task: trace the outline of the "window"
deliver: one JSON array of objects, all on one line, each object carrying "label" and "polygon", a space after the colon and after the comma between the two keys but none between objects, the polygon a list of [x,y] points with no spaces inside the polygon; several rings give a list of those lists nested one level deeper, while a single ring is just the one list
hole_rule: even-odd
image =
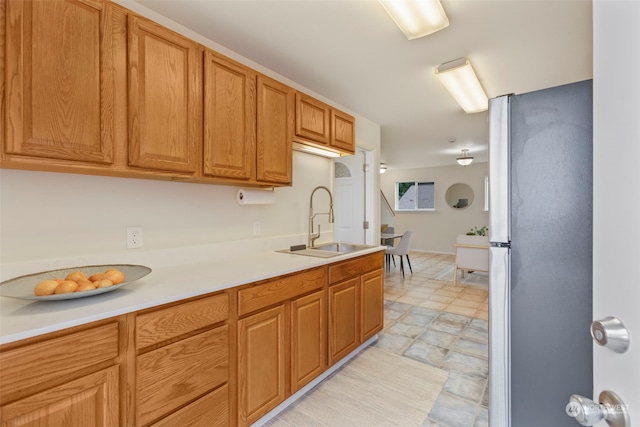
[{"label": "window", "polygon": [[434,182],[418,182],[413,181],[409,182],[396,182],[396,189],[395,208],[400,211],[415,210],[435,210],[435,195]]}]

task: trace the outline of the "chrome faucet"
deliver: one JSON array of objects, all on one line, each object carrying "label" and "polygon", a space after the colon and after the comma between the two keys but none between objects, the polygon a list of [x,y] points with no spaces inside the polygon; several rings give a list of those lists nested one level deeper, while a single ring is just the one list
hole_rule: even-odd
[{"label": "chrome faucet", "polygon": [[[320,226],[318,223],[318,232],[314,233],[313,219],[314,219],[316,215],[325,214],[329,216],[328,223],[334,223],[334,216],[332,195],[330,191],[327,187],[323,186],[317,186],[312,192],[310,197],[309,218],[309,226],[308,247],[313,247],[314,243],[320,236]],[[330,200],[329,211],[325,213],[313,213],[313,199],[314,193],[319,189],[324,189],[329,195]]]}]

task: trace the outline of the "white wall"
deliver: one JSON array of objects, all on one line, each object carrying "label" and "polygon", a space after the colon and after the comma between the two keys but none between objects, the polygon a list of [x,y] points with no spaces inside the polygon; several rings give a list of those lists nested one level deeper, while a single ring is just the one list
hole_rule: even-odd
[{"label": "white wall", "polygon": [[[484,180],[488,172],[488,163],[474,163],[470,166],[462,167],[457,165],[437,167],[395,170],[391,169],[381,176],[381,189],[394,209],[395,183],[401,181],[426,181],[435,183],[435,212],[396,212],[394,219],[394,226],[396,233],[411,229],[415,231],[412,247],[415,250],[445,253],[454,253],[454,247],[456,235],[465,233],[475,226],[479,228],[488,224],[489,217],[488,212],[484,211]],[[445,194],[448,187],[456,183],[465,183],[473,189],[474,199],[471,205],[464,209],[454,209],[445,202]]]},{"label": "white wall", "polygon": [[[0,264],[43,259],[71,257],[87,254],[127,253],[125,231],[127,226],[143,226],[144,241],[144,251],[210,243],[257,239],[253,234],[253,222],[261,221],[261,238],[289,236],[304,243],[308,225],[308,206],[310,193],[317,185],[332,186],[333,162],[328,159],[294,151],[293,160],[293,187],[276,188],[277,200],[273,205],[238,205],[234,198],[239,187],[52,173],[9,170],[0,170]],[[280,81],[305,92],[354,115],[356,119],[356,137],[358,145],[373,150],[375,161],[379,161],[380,129],[378,125],[339,105],[165,18],[151,12],[139,4],[131,1],[118,1],[131,9]],[[323,241],[332,239],[332,226],[319,216],[318,223],[322,225]],[[378,179],[374,181],[377,194]]]},{"label": "white wall", "polygon": [[[331,160],[294,151],[294,186],[285,188],[276,188],[276,202],[272,205],[239,205],[235,200],[238,187],[214,185],[26,171],[0,170],[0,262],[5,263],[32,260],[126,251],[125,231],[127,226],[143,226],[144,250],[158,249],[236,240],[253,239],[253,221],[261,221],[261,238],[307,233],[308,198],[315,185],[331,186]],[[330,231],[331,227],[319,218],[323,230]]]}]

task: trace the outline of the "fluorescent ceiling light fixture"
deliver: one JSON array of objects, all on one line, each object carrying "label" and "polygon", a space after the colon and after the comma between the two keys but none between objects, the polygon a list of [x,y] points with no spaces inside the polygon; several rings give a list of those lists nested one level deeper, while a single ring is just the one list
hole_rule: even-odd
[{"label": "fluorescent ceiling light fixture", "polygon": [[439,65],[436,69],[435,73],[443,84],[466,113],[475,113],[488,110],[488,99],[469,61],[465,58],[461,58]]},{"label": "fluorescent ceiling light fixture", "polygon": [[431,34],[449,26],[449,21],[439,0],[379,0],[379,1],[408,39],[410,40]]},{"label": "fluorescent ceiling light fixture", "polygon": [[464,166],[470,165],[473,161],[474,157],[469,155],[469,150],[467,149],[462,149],[462,156],[456,159],[458,164]]},{"label": "fluorescent ceiling light fixture", "polygon": [[299,151],[330,158],[340,157],[341,155],[339,152],[307,145],[295,142],[293,144],[293,149]]}]

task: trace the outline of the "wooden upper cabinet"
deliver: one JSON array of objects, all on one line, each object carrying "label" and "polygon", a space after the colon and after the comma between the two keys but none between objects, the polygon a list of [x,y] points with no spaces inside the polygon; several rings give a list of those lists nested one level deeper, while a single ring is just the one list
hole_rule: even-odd
[{"label": "wooden upper cabinet", "polygon": [[330,145],[335,148],[352,154],[355,153],[355,118],[348,114],[338,110],[332,109],[331,112],[331,138]]},{"label": "wooden upper cabinet", "polygon": [[113,162],[113,141],[114,129],[113,110],[114,76],[112,38],[112,7],[108,2],[85,0],[50,0],[46,1],[6,1],[6,32],[6,153],[46,158],[109,164]]},{"label": "wooden upper cabinet", "polygon": [[197,168],[201,146],[201,99],[199,85],[201,81],[201,49],[197,43],[157,24],[135,15],[128,16],[129,118],[129,165],[158,170],[194,173]]},{"label": "wooden upper cabinet", "polygon": [[301,92],[296,92],[296,108],[295,135],[322,144],[329,145],[331,136],[330,128],[331,118],[331,108],[327,105]]},{"label": "wooden upper cabinet", "polygon": [[292,184],[292,145],[294,121],[294,89],[263,75],[258,75],[257,80],[257,140],[256,153],[257,181],[266,183],[283,184]]},{"label": "wooden upper cabinet", "polygon": [[295,138],[304,144],[325,147],[346,154],[355,154],[355,117],[334,108],[310,96],[300,92],[296,92],[295,117]]},{"label": "wooden upper cabinet", "polygon": [[205,50],[204,65],[204,155],[203,171],[204,175],[228,178],[249,180],[255,176],[255,137],[256,75],[252,70],[210,50]]}]

